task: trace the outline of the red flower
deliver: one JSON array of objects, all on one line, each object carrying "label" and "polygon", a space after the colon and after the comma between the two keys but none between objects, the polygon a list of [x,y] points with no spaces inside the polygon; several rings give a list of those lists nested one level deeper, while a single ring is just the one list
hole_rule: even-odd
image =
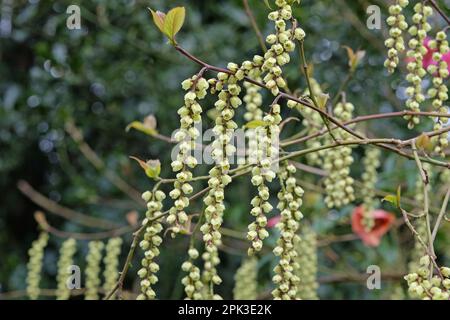
[{"label": "red flower", "polygon": [[352,216],[352,228],[353,232],[357,234],[361,238],[365,245],[370,246],[378,246],[381,240],[381,237],[388,231],[395,220],[395,216],[392,214],[383,210],[374,210],[369,213],[375,220],[375,224],[371,231],[366,231],[362,224],[363,214],[363,206],[359,206],[354,209]]},{"label": "red flower", "polygon": [[281,220],[281,216],[280,215],[272,217],[268,220],[267,225],[268,228],[272,228]]}]

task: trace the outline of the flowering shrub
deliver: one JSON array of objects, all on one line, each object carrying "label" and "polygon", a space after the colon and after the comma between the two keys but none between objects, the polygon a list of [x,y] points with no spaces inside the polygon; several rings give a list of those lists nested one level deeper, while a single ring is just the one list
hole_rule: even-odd
[{"label": "flowering shrub", "polygon": [[[159,133],[152,117],[142,123],[134,122],[128,127],[175,145],[170,166],[174,177],[161,177],[162,167],[169,167],[157,160],[144,161],[134,157],[152,183],[152,190],[145,191],[141,197],[147,208],[145,217],[129,226],[110,230],[106,237],[117,239],[106,245],[104,299],[122,297],[124,283],[136,250],[142,255],[139,269],[135,271],[139,280],[138,300],[158,299],[158,276],[167,239],[166,233],[177,240],[188,236],[187,256],[180,268],[182,272],[181,282],[186,299],[223,299],[220,287],[224,282],[220,267],[223,261],[221,252],[230,249],[224,238],[231,235],[244,243],[247,256],[235,276],[234,298],[239,299],[253,299],[265,297],[258,286],[256,276],[263,252],[270,248],[273,266],[269,291],[274,299],[318,299],[320,295],[317,274],[320,267],[317,251],[321,234],[310,225],[315,214],[309,203],[307,219],[304,208],[308,197],[304,172],[315,173],[324,178],[314,186],[323,196],[323,203],[330,209],[352,208],[351,225],[354,233],[368,246],[379,246],[383,236],[394,226],[397,215],[415,243],[411,262],[409,274],[402,272],[412,298],[449,300],[449,276],[447,267],[439,265],[434,244],[440,227],[449,220],[445,215],[450,192],[447,176],[449,169],[446,135],[450,128],[443,125],[449,115],[446,105],[448,69],[447,61],[448,45],[445,32],[439,31],[432,40],[426,40],[434,31],[428,20],[438,10],[421,2],[413,4],[414,14],[409,18],[406,9],[410,1],[398,0],[389,9],[386,69],[391,73],[406,59],[407,102],[404,111],[354,117],[365,106],[356,106],[347,100],[345,83],[332,99],[324,86],[312,77],[304,46],[307,34],[293,13],[300,0],[275,0],[267,18],[273,30],[261,42],[263,52],[239,63],[227,62],[225,68],[214,66],[193,55],[179,44],[177,36],[185,20],[185,8],[176,7],[166,13],[150,10],[153,22],[177,52],[199,66],[199,71],[180,83],[185,95],[178,110],[179,128],[170,138]],[[395,194],[382,194],[394,213],[376,208],[382,205],[377,192],[378,170],[384,165],[383,156],[389,151],[414,163],[418,181],[415,199],[403,199],[400,186]],[[422,118],[434,120],[432,129],[403,140],[394,137],[375,138],[357,125],[366,121],[404,116],[408,129],[414,129]],[[251,185],[247,196],[238,199],[249,206],[240,216],[248,222],[247,234],[243,235],[241,230],[228,230],[228,213],[229,191],[237,179],[247,177]],[[90,241],[87,258],[85,299],[99,299],[103,241]],[[70,292],[66,285],[68,267],[72,265],[77,245],[73,237],[62,243],[58,268],[58,299],[69,299]],[[39,296],[39,276],[47,234],[43,233],[30,250],[28,293],[32,299]],[[295,50],[300,55],[305,80],[299,89],[290,88],[286,70],[291,67]],[[131,230],[134,235],[123,268],[119,274],[116,261],[121,242],[116,237]],[[349,73],[355,73],[364,56],[364,52],[348,49]],[[441,171],[444,193],[432,194],[431,170]],[[356,148],[366,148],[360,182],[354,172]],[[211,140],[203,135],[203,119],[212,118]],[[38,220],[41,227],[50,233],[63,234],[54,230],[42,216]],[[295,126],[295,134],[284,139],[285,126]],[[193,203],[198,197],[203,199],[201,212],[194,211]],[[69,130],[79,144],[83,143],[81,134],[69,126]],[[432,85],[426,95],[423,91],[426,78],[431,78]],[[400,58],[406,42],[409,49],[404,60]],[[333,213],[327,212],[320,220],[329,220]],[[162,190],[167,185],[172,186],[167,196]],[[208,171],[205,175],[198,174],[201,167]],[[292,148],[303,142],[307,147]],[[206,183],[205,188],[197,189],[201,182]],[[428,101],[433,108],[424,110]],[[288,123],[299,118],[298,125]],[[209,103],[213,106],[205,116]],[[205,153],[211,162],[207,163]]]}]

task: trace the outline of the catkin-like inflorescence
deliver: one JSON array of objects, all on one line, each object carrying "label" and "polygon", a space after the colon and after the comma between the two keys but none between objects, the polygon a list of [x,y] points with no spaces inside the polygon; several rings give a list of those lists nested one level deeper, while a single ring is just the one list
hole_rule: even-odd
[{"label": "catkin-like inflorescence", "polygon": [[256,163],[252,170],[252,174],[251,183],[257,187],[258,193],[251,201],[252,208],[250,214],[255,217],[255,221],[250,224],[249,223],[247,237],[252,243],[248,251],[248,255],[252,255],[256,252],[260,251],[263,245],[263,241],[269,235],[266,229],[267,221],[267,215],[273,208],[269,201],[270,194],[267,184],[271,182],[276,177],[273,161],[277,160],[279,148],[278,149],[279,125],[281,121],[280,108],[280,104],[272,104],[270,113],[263,117],[264,126],[256,128],[255,132],[258,146],[253,159]]},{"label": "catkin-like inflorescence", "polygon": [[204,285],[201,279],[201,275],[200,270],[195,264],[195,260],[199,257],[199,253],[197,249],[191,247],[188,252],[189,259],[182,264],[182,270],[188,274],[182,279],[182,283],[184,287],[184,292],[185,290],[187,300],[199,300],[203,299]]},{"label": "catkin-like inflorescence", "polygon": [[196,147],[196,140],[199,138],[200,132],[196,125],[201,123],[201,117],[202,109],[198,101],[202,99],[206,96],[209,83],[203,77],[197,76],[187,79],[182,82],[183,89],[187,91],[184,97],[184,104],[178,111],[180,118],[180,129],[174,134],[174,139],[179,142],[178,147],[178,153],[176,158],[171,164],[173,171],[177,172],[173,190],[169,194],[174,201],[174,205],[169,211],[169,215],[167,219],[168,224],[171,225],[172,237],[180,232],[188,220],[188,216],[185,211],[189,204],[189,195],[194,191],[189,181],[193,178],[191,170],[197,166],[198,162],[193,153]]},{"label": "catkin-like inflorescence", "polygon": [[[441,57],[449,52],[449,45],[445,31],[441,31],[436,34],[436,39],[430,40],[428,44],[431,50],[436,50],[433,54],[432,58],[436,64],[430,64],[427,70],[433,77],[432,82],[433,86],[428,89],[428,94],[432,99],[432,108],[438,113],[447,113],[448,106],[445,105],[448,99],[448,88],[444,81],[449,76],[448,65],[446,61]],[[435,152],[445,156],[445,150],[448,146],[448,133],[444,133],[435,137],[436,141]],[[443,128],[443,123],[447,122],[447,119],[440,117],[436,117],[433,130],[439,130]]]},{"label": "catkin-like inflorescence", "polygon": [[99,241],[90,241],[88,247],[89,245],[89,250],[86,259],[87,264],[86,269],[86,278],[85,289],[86,287],[85,298],[87,300],[98,300],[99,298],[98,290],[100,286],[101,281],[100,276],[102,255],[102,251],[104,247],[103,242]]},{"label": "catkin-like inflorescence", "polygon": [[59,252],[59,259],[57,265],[58,269],[57,280],[57,285],[56,296],[57,300],[65,300],[69,299],[70,295],[70,288],[68,282],[71,272],[70,268],[73,264],[73,257],[76,251],[76,239],[70,238],[63,242]]},{"label": "catkin-like inflorescence", "polygon": [[[231,181],[232,179],[228,172],[230,168],[229,158],[236,152],[236,147],[231,143],[233,135],[237,125],[233,120],[235,113],[235,109],[243,103],[239,97],[241,89],[238,81],[243,79],[244,75],[240,72],[239,66],[233,63],[228,63],[228,69],[235,74],[219,73],[217,79],[216,88],[218,84],[221,89],[218,95],[218,99],[215,103],[215,108],[218,113],[213,130],[215,135],[215,139],[212,144],[211,158],[215,161],[215,165],[209,172],[210,176],[208,183],[210,190],[204,199],[205,207],[204,214],[205,222],[200,229],[203,234],[203,240],[205,244],[205,251],[202,257],[204,260],[205,266],[203,274],[203,279],[210,288],[223,282],[217,273],[216,267],[220,261],[218,254],[218,246],[222,244],[220,229],[223,220],[225,188]],[[211,289],[211,298],[216,297]]]},{"label": "catkin-like inflorescence", "polygon": [[441,267],[440,272],[442,276],[432,274],[433,267],[431,265],[431,258],[427,255],[420,257],[417,269],[405,276],[404,278],[407,282],[408,286],[408,292],[411,296],[413,298],[425,300],[450,300],[450,268],[446,267]]},{"label": "catkin-like inflorescence", "polygon": [[[302,124],[307,131],[307,135],[312,135],[317,133],[324,128],[324,123],[320,114],[316,111],[292,100],[287,101],[287,106],[292,109],[295,108],[303,116]],[[306,159],[308,164],[312,166],[319,166],[323,165],[322,157],[325,153],[325,150],[321,150],[317,152],[311,152],[306,155]],[[312,94],[317,97],[324,94],[318,82],[314,78],[310,78],[312,93],[310,93],[309,88],[304,91],[304,96],[311,96]],[[322,146],[322,137],[321,136],[311,139],[309,139],[305,142],[308,149],[309,148],[316,148]],[[312,104],[311,97],[309,99]]]},{"label": "catkin-like inflorescence", "polygon": [[[326,193],[325,203],[330,208],[336,207],[338,208],[355,200],[353,185],[354,181],[352,177],[350,177],[350,167],[353,162],[352,149],[350,146],[343,146],[335,148],[327,149],[325,153],[323,168],[328,174],[324,182]],[[353,104],[346,102],[339,102],[334,109],[334,113],[337,118],[343,122],[351,120],[354,108]],[[350,134],[342,129],[337,129],[335,133],[336,138],[344,141],[350,138]]]},{"label": "catkin-like inflorescence", "polygon": [[[418,2],[414,7],[414,14],[412,18],[413,24],[408,31],[412,37],[408,43],[409,48],[407,55],[410,60],[407,65],[408,73],[405,79],[410,83],[406,90],[408,98],[406,102],[406,107],[412,111],[419,112],[421,103],[425,102],[425,96],[422,91],[422,85],[423,79],[426,74],[423,62],[427,49],[424,44],[427,34],[431,29],[430,25],[427,21],[428,17],[432,15],[433,11],[431,7]],[[408,115],[404,117],[408,122],[408,128],[411,129],[420,122],[419,116]]]},{"label": "catkin-like inflorescence", "polygon": [[306,225],[301,227],[300,241],[296,242],[297,257],[294,259],[297,263],[294,271],[300,280],[297,291],[297,298],[305,300],[314,300],[318,299],[317,291],[319,286],[317,280],[317,238],[316,234],[312,228]]},{"label": "catkin-like inflorescence", "polygon": [[[244,104],[245,102],[246,112],[244,115],[244,119],[247,121],[262,120],[263,114],[261,107],[263,100],[262,96],[260,92],[261,88],[258,86],[248,82],[244,82],[245,94],[243,98]],[[259,78],[255,80],[260,80]]]},{"label": "catkin-like inflorescence", "polygon": [[297,184],[295,176],[296,168],[292,165],[288,164],[284,164],[281,168],[279,175],[281,190],[278,194],[279,203],[277,207],[280,211],[281,218],[279,222],[276,226],[281,234],[273,251],[275,255],[279,257],[278,263],[273,270],[275,274],[272,279],[277,288],[271,292],[275,299],[291,300],[296,299],[298,286],[300,279],[295,273],[295,269],[300,267],[295,259],[298,253],[295,247],[295,242],[301,241],[297,234],[299,226],[299,221],[304,217],[300,210],[304,190]]},{"label": "catkin-like inflorescence", "polygon": [[165,199],[166,195],[160,189],[153,192],[147,191],[143,193],[142,197],[147,203],[147,208],[146,217],[141,224],[146,227],[145,228],[143,239],[139,243],[140,248],[144,251],[144,256],[141,262],[141,269],[138,270],[138,275],[140,279],[140,284],[141,294],[138,295],[137,300],[150,300],[155,299],[156,294],[152,287],[154,285],[158,282],[158,278],[156,274],[159,270],[159,266],[154,259],[160,255],[159,247],[163,240],[160,234],[163,229],[161,222],[162,218],[157,218],[162,215],[161,211],[163,207],[162,201]]},{"label": "catkin-like inflorescence", "polygon": [[105,267],[103,274],[105,281],[103,285],[103,289],[106,294],[110,292],[113,288],[118,280],[119,274],[119,269],[118,271],[119,263],[119,259],[121,251],[122,239],[119,237],[115,237],[108,240],[106,247],[106,252],[105,256],[103,260]]},{"label": "catkin-like inflorescence", "polygon": [[408,28],[408,24],[406,21],[405,17],[402,13],[403,9],[406,8],[409,3],[409,0],[396,0],[394,4],[389,7],[389,16],[386,21],[390,28],[389,31],[389,38],[385,40],[385,45],[388,49],[387,58],[385,61],[384,65],[387,69],[389,73],[393,73],[397,67],[399,63],[399,53],[402,53],[405,49],[405,44],[403,36],[403,32]]},{"label": "catkin-like inflorescence", "polygon": [[264,55],[264,62],[260,69],[265,75],[262,81],[275,97],[280,91],[280,89],[286,88],[286,83],[282,75],[281,67],[290,62],[290,55],[288,54],[295,50],[295,41],[297,40],[302,41],[305,37],[305,33],[303,29],[299,28],[292,28],[287,26],[287,22],[292,20],[292,7],[284,0],[277,0],[275,3],[278,9],[269,13],[268,18],[275,22],[275,33],[267,35],[266,42],[271,46]]},{"label": "catkin-like inflorescence", "polygon": [[27,270],[28,270],[26,282],[27,286],[26,292],[30,299],[34,300],[38,299],[40,291],[39,284],[40,284],[43,262],[44,254],[44,250],[47,245],[49,237],[48,232],[41,232],[36,240],[33,241],[31,247],[28,251],[29,259],[27,266]]},{"label": "catkin-like inflorescence", "polygon": [[363,197],[363,215],[362,224],[367,231],[371,231],[375,224],[374,216],[371,213],[375,206],[375,187],[377,180],[377,170],[380,165],[380,150],[376,148],[366,148],[366,154],[363,160],[364,170],[362,176],[362,180],[363,186],[361,190],[361,193]]},{"label": "catkin-like inflorescence", "polygon": [[243,259],[241,266],[238,269],[234,277],[235,285],[233,291],[233,296],[234,300],[256,300],[258,292],[257,291],[258,284],[257,280],[258,270],[257,263],[257,259],[254,257]]}]

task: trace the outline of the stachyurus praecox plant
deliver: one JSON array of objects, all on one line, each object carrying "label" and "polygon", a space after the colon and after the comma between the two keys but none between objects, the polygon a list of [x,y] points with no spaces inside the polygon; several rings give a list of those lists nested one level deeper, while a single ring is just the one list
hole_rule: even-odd
[{"label": "stachyurus praecox plant", "polygon": [[[409,274],[405,276],[411,297],[425,299],[449,299],[449,273],[447,267],[439,266],[434,245],[439,227],[448,221],[445,215],[450,191],[449,179],[442,179],[442,193],[431,194],[431,168],[447,176],[450,168],[446,135],[450,129],[445,123],[450,115],[446,106],[447,96],[448,67],[442,56],[448,52],[447,28],[434,32],[430,16],[443,13],[422,1],[395,0],[388,10],[389,37],[385,41],[387,49],[385,66],[390,73],[400,69],[408,82],[406,108],[400,112],[367,115],[367,110],[347,100],[345,82],[339,92],[329,93],[313,76],[304,47],[307,35],[293,9],[301,5],[299,0],[274,0],[267,16],[272,30],[263,41],[263,52],[239,63],[227,62],[225,68],[210,65],[183,48],[175,37],[184,24],[185,8],[177,7],[166,13],[150,10],[154,23],[179,53],[199,66],[198,72],[181,82],[184,95],[178,110],[179,125],[173,137],[162,139],[177,146],[171,164],[173,178],[160,178],[161,164],[156,160],[143,161],[136,158],[148,177],[154,181],[153,189],[141,194],[148,208],[139,226],[134,229],[132,244],[120,275],[115,261],[122,241],[116,240],[106,245],[104,299],[119,297],[137,247],[142,256],[138,273],[140,291],[137,300],[158,299],[157,287],[161,253],[167,232],[173,238],[190,237],[183,264],[181,281],[186,299],[222,299],[219,288],[223,281],[220,269],[224,238],[238,231],[224,229],[228,213],[229,191],[236,179],[248,179],[251,186],[250,199],[240,198],[248,204],[248,212],[241,212],[248,224],[248,232],[239,238],[245,242],[245,257],[235,276],[234,298],[239,299],[267,298],[266,290],[274,299],[318,299],[320,261],[317,251],[322,234],[314,229],[316,219],[326,219],[309,208],[308,216],[304,218],[304,202],[310,189],[305,182],[305,174],[317,174],[322,177],[316,187],[323,196],[325,207],[335,210],[363,203],[363,232],[369,235],[379,232],[378,218],[371,213],[381,202],[376,198],[382,193],[385,200],[393,206],[415,242]],[[404,201],[399,187],[396,194],[385,194],[376,190],[380,170],[386,153],[392,153],[413,163],[419,178],[415,200]],[[386,121],[395,117],[407,119],[404,126],[412,130],[422,118],[431,130],[404,140],[395,137],[377,138],[372,133],[361,130],[356,124],[371,120]],[[98,299],[101,283],[94,278],[99,277],[103,242],[90,242],[86,299]],[[42,255],[47,238],[43,232],[30,251],[28,291],[31,298],[37,298]],[[285,75],[294,54],[300,55],[305,81],[300,88],[290,87]],[[269,291],[258,285],[260,257],[271,251],[274,266]],[[68,239],[61,249],[60,268],[66,268],[75,253],[74,239]],[[360,66],[365,53],[347,48],[350,75]],[[202,123],[207,123],[206,116],[213,117],[212,142],[202,140]],[[360,177],[355,172],[355,149],[366,148]],[[151,122],[147,121],[133,127],[153,137],[160,138]],[[289,126],[299,128],[293,136],[280,139],[284,129],[292,119],[300,119]],[[69,293],[62,285],[64,270],[60,270],[58,298],[67,298]],[[207,150],[212,164],[203,165],[204,152],[198,157],[197,150]],[[426,65],[427,50],[434,50],[433,63]],[[198,166],[208,166],[208,175],[197,175]],[[244,144],[236,144],[240,130],[245,130]],[[202,210],[194,209],[193,200],[202,198]],[[425,94],[423,87],[426,79],[430,79],[432,85]],[[431,207],[443,208],[436,214],[431,214]],[[195,190],[202,183],[206,184],[204,188]]]}]

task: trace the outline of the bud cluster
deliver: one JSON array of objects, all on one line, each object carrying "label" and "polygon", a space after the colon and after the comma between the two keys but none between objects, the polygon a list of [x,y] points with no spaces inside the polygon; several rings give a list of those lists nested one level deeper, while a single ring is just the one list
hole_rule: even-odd
[{"label": "bud cluster", "polygon": [[[327,149],[325,153],[323,168],[328,174],[324,182],[325,188],[327,195],[325,199],[326,205],[330,208],[336,207],[338,208],[355,200],[354,190],[353,186],[354,180],[350,176],[350,167],[353,162],[352,152],[352,148],[348,146],[342,146],[340,147]],[[334,113],[335,117],[343,122],[351,120],[354,108],[353,104],[346,102],[340,102],[335,106]],[[335,132],[335,137],[340,140],[344,141],[350,138],[349,133],[342,129],[337,129]]]},{"label": "bud cluster", "polygon": [[389,16],[386,21],[390,27],[389,34],[389,38],[385,41],[385,45],[388,49],[388,55],[385,61],[384,65],[387,69],[389,73],[393,73],[397,67],[399,63],[399,54],[405,50],[405,46],[404,39],[402,33],[408,28],[408,24],[405,19],[405,17],[402,13],[403,9],[406,8],[409,3],[409,0],[396,0],[394,4],[389,7]]},{"label": "bud cluster", "polygon": [[[433,54],[432,58],[436,64],[430,64],[427,69],[427,70],[433,77],[432,81],[433,85],[428,91],[428,95],[432,98],[432,105],[434,110],[439,113],[447,113],[448,106],[445,105],[448,99],[448,88],[444,81],[449,75],[448,66],[446,61],[442,59],[442,55],[449,53],[449,46],[446,34],[443,30],[436,34],[436,39],[429,41],[429,46],[431,50],[437,50]],[[444,158],[445,154],[444,151],[448,146],[448,137],[446,132],[436,137],[437,141],[436,146],[434,151],[441,154]],[[443,123],[447,121],[447,119],[437,117],[433,130],[438,130],[442,129]]]},{"label": "bud cluster", "polygon": [[111,291],[115,285],[118,279],[119,275],[118,266],[119,268],[119,257],[121,252],[122,240],[120,237],[115,237],[109,239],[106,246],[106,252],[105,256],[103,260],[105,267],[105,269],[103,273],[105,281],[103,285],[103,289],[106,294]]},{"label": "bud cluster", "polygon": [[57,277],[57,281],[56,300],[65,300],[69,299],[70,295],[70,289],[67,282],[71,274],[70,271],[70,266],[73,265],[73,257],[76,251],[76,240],[72,238],[69,238],[62,243],[59,253],[59,259],[57,264],[58,270]]},{"label": "bud cluster", "polygon": [[161,211],[163,207],[162,201],[167,197],[160,189],[153,192],[147,191],[141,196],[147,203],[147,208],[146,217],[141,224],[146,227],[145,228],[143,239],[139,244],[140,248],[144,251],[144,256],[141,262],[142,268],[138,270],[138,275],[141,280],[140,283],[141,294],[137,298],[137,300],[150,300],[155,299],[156,294],[152,287],[154,285],[158,282],[158,278],[156,274],[159,270],[159,266],[154,259],[160,255],[159,247],[163,241],[160,235],[163,229],[160,219],[156,218],[162,214]]},{"label": "bud cluster", "polygon": [[100,264],[102,259],[102,251],[104,247],[103,242],[99,241],[90,241],[88,246],[89,250],[86,259],[87,264],[86,269],[86,278],[85,289],[86,287],[85,298],[87,300],[99,300],[98,290],[100,283],[100,274],[101,268]]},{"label": "bud cluster", "polygon": [[182,270],[188,274],[182,279],[182,283],[184,286],[184,290],[186,294],[186,300],[201,300],[203,297],[202,293],[204,288],[203,281],[202,283],[201,278],[200,269],[193,262],[199,257],[199,253],[197,249],[191,247],[188,252],[189,259],[182,264]]},{"label": "bud cluster", "polygon": [[27,287],[26,291],[30,299],[34,300],[38,299],[40,291],[39,284],[40,284],[42,267],[43,266],[44,250],[47,245],[49,237],[48,232],[41,232],[38,238],[32,242],[31,248],[28,250],[29,260],[27,264],[27,268],[28,270],[26,282],[27,283]]},{"label": "bud cluster", "polygon": [[379,149],[375,148],[366,148],[366,154],[363,160],[364,170],[362,176],[362,180],[363,186],[361,192],[363,196],[363,213],[362,224],[366,231],[370,231],[375,225],[375,221],[373,217],[370,213],[374,209],[375,203],[375,185],[377,181],[377,170],[380,165],[380,157],[381,153]]},{"label": "bud cluster", "polygon": [[188,195],[194,191],[189,182],[192,178],[192,174],[191,169],[195,168],[197,164],[196,158],[192,155],[192,151],[196,149],[196,140],[200,137],[200,132],[194,125],[201,122],[201,117],[202,109],[200,105],[197,101],[203,99],[207,94],[207,90],[210,84],[204,78],[196,75],[182,82],[182,88],[187,91],[184,97],[184,105],[178,111],[180,118],[180,128],[175,134],[174,139],[179,142],[177,158],[171,164],[173,171],[177,172],[173,190],[169,194],[174,201],[174,206],[170,209],[167,221],[171,226],[172,237],[179,233],[188,220],[185,210],[189,205],[189,200]]},{"label": "bud cluster", "polygon": [[317,280],[317,237],[315,231],[309,226],[305,225],[301,227],[300,241],[296,242],[297,257],[295,259],[296,263],[295,274],[299,277],[300,281],[298,285],[297,298],[305,300],[317,300],[318,298],[317,291],[319,286]]},{"label": "bud cluster", "polygon": [[272,279],[276,286],[272,293],[275,299],[292,300],[297,298],[297,289],[300,278],[295,274],[295,268],[299,268],[295,259],[298,253],[295,249],[295,243],[300,240],[297,234],[299,226],[299,221],[304,217],[300,210],[304,190],[297,184],[295,176],[296,169],[293,165],[285,164],[281,169],[279,174],[281,189],[278,195],[279,202],[277,207],[280,211],[281,220],[276,226],[281,234],[273,251],[275,255],[280,258],[274,269],[275,274]]},{"label": "bud cluster", "polygon": [[413,298],[425,300],[450,300],[450,268],[446,267],[440,268],[440,273],[443,277],[432,274],[433,267],[431,264],[431,258],[427,255],[424,256],[419,259],[419,267],[415,271],[410,273],[404,277],[408,284],[408,291]]},{"label": "bud cluster", "polygon": [[252,257],[243,260],[241,265],[236,272],[234,277],[235,281],[235,285],[233,291],[233,296],[234,300],[256,300],[258,292],[257,291],[258,283],[257,279],[258,269],[258,262],[256,258]]},{"label": "bud cluster", "polygon": [[[419,112],[421,103],[425,102],[425,96],[422,92],[422,83],[426,73],[423,63],[424,57],[427,52],[424,42],[428,32],[432,29],[427,20],[433,13],[433,9],[429,6],[423,4],[419,2],[414,7],[413,24],[408,31],[412,37],[408,43],[409,48],[407,55],[410,60],[407,65],[408,72],[406,79],[410,84],[406,91],[408,98],[406,102],[406,107],[415,112]],[[418,116],[407,115],[405,118],[408,122],[408,128],[411,129],[421,121]]]}]

